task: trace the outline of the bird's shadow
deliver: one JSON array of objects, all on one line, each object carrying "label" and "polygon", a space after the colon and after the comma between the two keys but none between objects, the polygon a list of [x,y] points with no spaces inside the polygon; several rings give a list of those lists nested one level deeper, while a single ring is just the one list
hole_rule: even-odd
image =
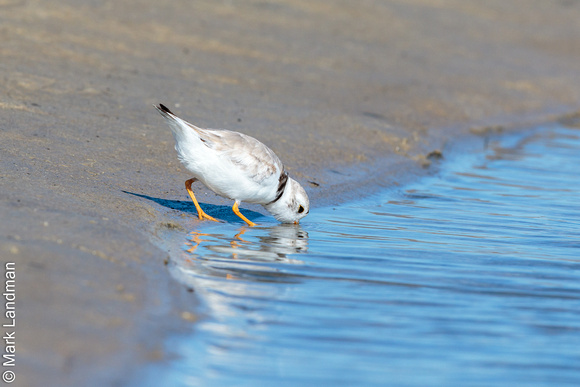
[{"label": "bird's shadow", "polygon": [[[149,200],[167,208],[180,211],[191,214],[196,217],[198,216],[194,203],[190,200],[185,201],[179,200],[172,200],[153,197],[122,190],[122,192],[128,194]],[[236,222],[238,221],[244,223],[242,219],[235,214],[230,206],[218,205],[206,203],[199,203],[203,210],[205,212],[209,215],[218,219],[230,222]],[[242,212],[248,219],[252,220],[265,216],[258,212],[246,209],[243,209]]]}]

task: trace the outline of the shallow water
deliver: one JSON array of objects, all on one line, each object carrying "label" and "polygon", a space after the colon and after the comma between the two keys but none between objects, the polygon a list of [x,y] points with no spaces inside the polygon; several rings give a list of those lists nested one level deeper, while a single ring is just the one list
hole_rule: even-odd
[{"label": "shallow water", "polygon": [[580,130],[554,126],[539,129],[524,136],[510,136],[489,144],[486,150],[446,160],[437,176],[424,178],[420,182],[361,201],[332,208],[314,208],[300,226],[280,226],[267,217],[257,219],[261,226],[250,229],[238,223],[204,223],[190,235],[181,255],[173,260],[169,270],[178,280],[195,288],[209,317],[195,323],[191,335],[173,337],[167,344],[167,350],[180,358],[145,374],[153,385],[213,386],[300,385],[580,385]]}]

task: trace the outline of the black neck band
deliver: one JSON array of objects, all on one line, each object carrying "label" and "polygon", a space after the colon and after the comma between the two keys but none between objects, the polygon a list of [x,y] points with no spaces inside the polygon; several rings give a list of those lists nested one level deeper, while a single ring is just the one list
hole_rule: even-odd
[{"label": "black neck band", "polygon": [[280,176],[279,181],[279,183],[276,194],[276,198],[272,201],[268,203],[268,205],[274,203],[280,199],[284,192],[288,179],[288,173],[285,171],[283,171]]}]

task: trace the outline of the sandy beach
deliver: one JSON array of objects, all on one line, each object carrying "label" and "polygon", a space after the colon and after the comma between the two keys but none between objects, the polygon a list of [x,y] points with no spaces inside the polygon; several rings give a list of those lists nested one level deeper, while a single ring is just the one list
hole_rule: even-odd
[{"label": "sandy beach", "polygon": [[[342,202],[429,173],[429,154],[465,138],[555,119],[580,109],[580,1],[480,1],[437,0],[337,2],[311,1],[244,2],[182,1],[97,2],[0,0],[0,251],[3,263],[16,262],[16,386],[122,385],[149,363],[169,360],[161,347],[166,336],[191,326],[198,316],[196,292],[183,287],[169,275],[164,264],[169,254],[157,236],[160,229],[189,227],[197,221],[190,212],[162,205],[163,200],[188,201],[183,182],[190,177],[176,158],[171,133],[152,105],[163,102],[178,115],[202,127],[225,128],[250,134],[271,147],[308,191],[313,207]],[[201,203],[232,205],[199,186],[197,190]]]}]

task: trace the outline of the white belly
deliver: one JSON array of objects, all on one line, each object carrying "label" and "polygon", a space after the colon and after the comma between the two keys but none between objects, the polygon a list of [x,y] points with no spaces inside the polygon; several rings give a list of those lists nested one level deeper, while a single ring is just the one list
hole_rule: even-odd
[{"label": "white belly", "polygon": [[[203,145],[195,148],[195,150],[188,148],[189,152],[183,153],[178,149],[178,156],[183,165],[199,180],[211,190],[221,196],[232,199],[250,203],[265,204],[270,202],[275,199],[278,183],[279,174],[275,174],[260,181],[256,181],[253,176],[248,176],[240,166],[220,158],[212,151]],[[191,152],[197,150],[195,157]]]}]

